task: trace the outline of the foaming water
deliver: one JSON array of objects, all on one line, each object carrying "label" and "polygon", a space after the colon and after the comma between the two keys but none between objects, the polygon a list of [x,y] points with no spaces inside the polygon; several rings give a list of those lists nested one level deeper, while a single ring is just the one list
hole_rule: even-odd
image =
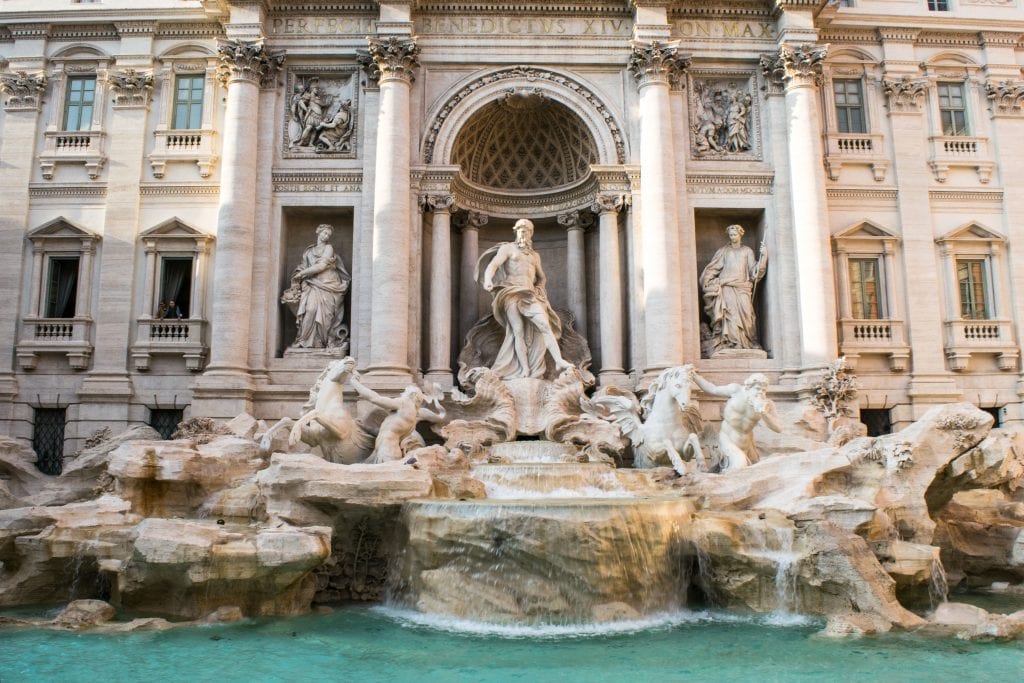
[{"label": "foaming water", "polygon": [[485,482],[485,491],[488,498],[498,500],[528,500],[565,499],[586,498],[590,499],[599,498],[633,498],[636,496],[625,489],[605,489],[594,486],[589,486],[577,488],[556,488],[549,491],[540,491],[498,483]]},{"label": "foaming water", "polygon": [[685,625],[708,624],[749,624],[780,627],[803,627],[821,624],[820,620],[805,615],[785,614],[750,615],[714,610],[675,610],[650,614],[639,619],[582,623],[499,624],[444,615],[426,614],[414,610],[387,606],[370,607],[371,612],[380,614],[405,626],[424,628],[456,634],[516,639],[555,639],[596,637],[633,634],[674,628]]}]

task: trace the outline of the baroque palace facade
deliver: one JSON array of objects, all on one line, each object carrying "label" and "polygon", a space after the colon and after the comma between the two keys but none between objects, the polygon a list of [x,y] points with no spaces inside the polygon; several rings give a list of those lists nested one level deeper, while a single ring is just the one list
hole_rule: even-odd
[{"label": "baroque palace facade", "polygon": [[[1020,0],[608,0],[597,2],[489,2],[262,0],[5,0],[0,3],[0,299],[0,430],[45,449],[74,451],[95,429],[148,422],[164,428],[185,416],[295,416],[327,359],[350,352],[369,387],[395,392],[414,379],[452,387],[465,334],[491,307],[473,272],[480,254],[511,237],[516,219],[532,219],[552,306],[588,341],[598,382],[636,388],[664,367],[688,362],[719,384],[762,371],[778,400],[797,400],[827,363],[844,354],[859,377],[861,415],[878,430],[907,424],[934,403],[965,400],[995,411],[1003,422],[1024,422],[1021,342],[1024,335],[1024,11]],[[729,224],[744,226],[742,242],[768,259],[749,296],[756,319],[756,344],[724,354],[713,349],[704,269],[726,242]],[[307,305],[295,282],[326,246],[335,254],[330,295],[341,308],[329,344],[299,324]]]}]

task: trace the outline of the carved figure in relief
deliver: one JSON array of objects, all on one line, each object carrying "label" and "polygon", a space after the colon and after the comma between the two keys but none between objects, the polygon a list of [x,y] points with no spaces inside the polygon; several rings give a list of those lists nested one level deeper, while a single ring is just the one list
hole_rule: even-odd
[{"label": "carved figure in relief", "polygon": [[477,272],[483,263],[489,261],[483,276],[483,288],[493,294],[492,308],[493,318],[506,329],[504,339],[491,368],[501,379],[530,378],[543,378],[546,373],[546,358],[550,355],[559,373],[573,364],[565,360],[559,348],[559,338],[562,332],[560,319],[548,302],[545,286],[546,282],[539,255],[532,248],[533,223],[522,218],[515,225],[515,241],[498,245],[487,250],[478,261]]},{"label": "carved figure in relief", "polygon": [[695,140],[695,152],[700,153],[711,151],[721,151],[723,147],[719,143],[719,133],[724,124],[724,114],[721,91],[709,92],[702,82],[695,85],[697,92],[695,103],[696,107]]},{"label": "carved figure in relief", "polygon": [[350,414],[344,403],[343,385],[354,373],[356,361],[351,356],[330,362],[311,389],[309,400],[303,407],[303,414],[290,430],[289,445],[294,447],[300,440],[313,447],[319,447],[324,458],[331,462],[349,464],[363,461],[371,454],[374,444],[373,435]]},{"label": "carved figure in relief", "polygon": [[344,298],[350,283],[350,278],[340,259],[336,255],[329,241],[333,233],[333,227],[327,224],[320,224],[316,230],[317,242],[305,249],[301,262],[292,274],[291,285],[282,295],[281,301],[291,307],[297,322],[297,334],[291,348],[347,348],[348,329],[344,322]]},{"label": "carved figure in relief", "polygon": [[351,137],[353,133],[353,119],[351,109],[351,100],[345,100],[340,105],[338,109],[330,119],[322,122],[316,126],[314,146],[318,152],[343,152],[351,150]]},{"label": "carved figure in relief", "polygon": [[757,337],[753,300],[757,285],[764,276],[767,268],[767,253],[763,240],[756,258],[752,249],[742,244],[743,228],[739,225],[731,225],[726,229],[730,243],[720,248],[701,273],[700,282],[704,303],[704,309],[710,321],[711,339],[711,350],[715,352],[724,349],[760,349]]},{"label": "carved figure in relief", "polygon": [[[641,402],[631,393],[609,387],[605,395],[594,397],[592,403],[607,411],[633,445],[635,467],[650,468],[660,466],[671,466],[680,474],[685,474],[697,467],[706,471],[708,467],[700,446],[698,434],[703,430],[697,401],[692,398],[692,385],[695,375],[692,364],[665,369],[650,386]],[[695,463],[688,468],[686,461]]]},{"label": "carved figure in relief", "polygon": [[363,399],[388,412],[379,429],[371,456],[365,461],[369,463],[382,463],[400,460],[414,449],[425,445],[423,439],[415,431],[418,421],[440,422],[445,419],[445,409],[441,406],[439,392],[429,397],[416,385],[410,385],[396,398],[385,397],[360,383],[358,373],[353,372],[350,379],[351,385]]},{"label": "carved figure in relief", "polygon": [[731,384],[719,387],[692,372],[692,379],[702,391],[717,396],[728,398],[723,410],[718,442],[720,453],[722,470],[738,469],[757,462],[759,458],[753,439],[753,430],[761,420],[772,431],[781,432],[774,404],[767,396],[768,379],[760,373],[751,374],[743,384]]},{"label": "carved figure in relief", "polygon": [[749,136],[749,115],[752,102],[752,97],[748,94],[733,93],[732,100],[726,115],[726,148],[731,152],[742,152],[750,149]]},{"label": "carved figure in relief", "polygon": [[301,129],[300,134],[291,141],[294,146],[307,146],[311,145],[318,127],[324,120],[326,111],[332,101],[333,97],[322,92],[317,82],[315,78],[302,92],[297,94],[293,97],[292,110],[293,117]]},{"label": "carved figure in relief", "polygon": [[743,89],[720,82],[697,81],[694,86],[694,122],[692,126],[694,134],[694,152],[697,156],[713,153],[725,154],[746,152],[751,149],[750,134],[750,116],[753,103],[753,96]]}]

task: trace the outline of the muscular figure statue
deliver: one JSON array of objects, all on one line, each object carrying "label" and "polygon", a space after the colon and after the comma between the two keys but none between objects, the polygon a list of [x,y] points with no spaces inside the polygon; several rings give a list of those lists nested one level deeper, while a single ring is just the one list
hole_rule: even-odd
[{"label": "muscular figure statue", "polygon": [[[417,385],[409,385],[397,398],[387,398],[361,384],[358,373],[353,371],[350,377],[350,384],[362,398],[391,413],[381,423],[372,454],[365,462],[370,463],[380,463],[401,460],[411,448],[410,437],[414,437],[415,427],[420,420],[438,422],[444,419],[445,411],[435,399],[429,399],[437,410],[431,410],[423,406],[428,398]],[[415,445],[423,445],[421,440]]]},{"label": "muscular figure statue", "polygon": [[720,387],[711,383],[694,373],[693,379],[700,389],[709,394],[728,398],[722,413],[722,421],[719,433],[719,446],[721,453],[723,471],[745,467],[758,461],[758,456],[753,437],[753,431],[758,422],[763,420],[766,426],[776,432],[782,432],[781,427],[777,421],[774,404],[767,396],[768,379],[762,374],[756,373],[751,375],[742,385],[734,383]]},{"label": "muscular figure statue", "polygon": [[505,337],[491,369],[502,379],[527,378],[543,378],[546,370],[546,355],[550,354],[558,372],[573,366],[562,357],[559,345],[561,322],[548,302],[545,287],[546,281],[539,256],[532,248],[533,223],[526,219],[519,219],[514,227],[516,237],[514,242],[504,243],[490,249],[481,256],[478,267],[489,257],[492,257],[483,275],[483,288],[493,293],[492,312],[496,321],[505,328]]}]

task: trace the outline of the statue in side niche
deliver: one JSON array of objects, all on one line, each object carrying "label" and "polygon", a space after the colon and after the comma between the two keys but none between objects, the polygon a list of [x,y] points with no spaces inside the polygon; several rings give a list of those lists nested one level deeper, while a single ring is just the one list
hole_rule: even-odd
[{"label": "statue in side niche", "polygon": [[296,318],[297,332],[290,349],[336,349],[343,354],[348,349],[348,329],[344,322],[344,298],[350,283],[350,278],[341,260],[336,254],[329,240],[333,233],[333,226],[321,223],[316,229],[317,242],[304,251],[301,262],[292,273],[290,287],[282,293],[281,302],[289,306]]},{"label": "statue in side niche", "polygon": [[757,332],[753,301],[757,286],[765,274],[767,266],[767,253],[763,240],[760,246],[759,255],[755,257],[753,250],[742,244],[744,229],[739,225],[730,225],[727,229],[729,244],[720,248],[701,273],[700,282],[704,303],[704,309],[710,321],[710,350],[712,354],[725,349],[760,349]]},{"label": "statue in side niche", "polygon": [[424,446],[425,442],[415,429],[419,421],[440,422],[445,419],[445,411],[440,402],[440,391],[436,391],[429,397],[417,386],[411,383],[398,397],[392,398],[385,397],[360,383],[358,373],[353,372],[350,377],[350,383],[360,397],[388,413],[381,424],[377,434],[373,451],[366,463],[382,463],[402,460],[410,451]]},{"label": "statue in side niche", "polygon": [[[671,466],[681,475],[699,468],[703,471],[708,469],[699,441],[702,424],[697,401],[692,398],[692,384],[696,375],[692,364],[665,369],[652,383],[643,399],[639,403],[633,394],[608,387],[605,395],[592,398],[592,403],[605,410],[631,441],[634,451],[634,465],[639,468]],[[694,463],[688,468],[687,461]]]},{"label": "statue in side niche", "polygon": [[759,458],[753,439],[754,428],[761,420],[770,429],[778,433],[782,431],[777,416],[774,404],[767,396],[768,379],[761,373],[752,374],[741,384],[736,383],[718,387],[693,372],[692,377],[699,388],[706,393],[728,399],[723,409],[718,443],[720,451],[722,471],[738,469],[758,462]]}]

